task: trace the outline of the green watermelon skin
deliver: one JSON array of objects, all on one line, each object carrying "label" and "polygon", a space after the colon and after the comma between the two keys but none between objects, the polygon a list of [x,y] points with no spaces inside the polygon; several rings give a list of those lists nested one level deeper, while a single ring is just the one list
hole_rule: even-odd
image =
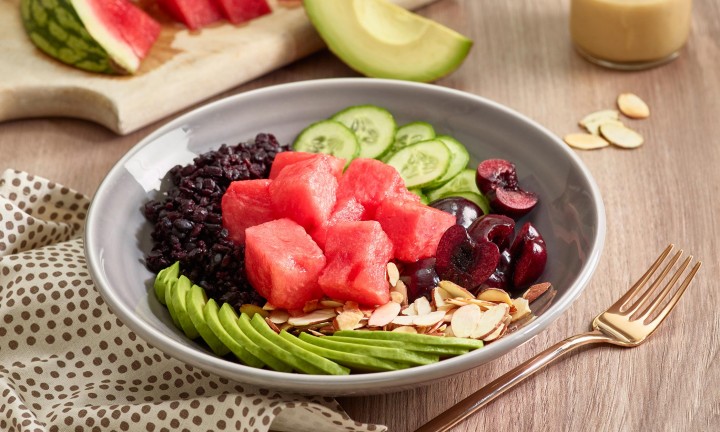
[{"label": "green watermelon skin", "polygon": [[409,201],[402,201],[389,199],[382,202],[377,211],[375,217],[389,237],[395,249],[394,257],[399,260],[407,262],[413,262],[423,258],[435,256],[440,239],[446,230],[457,223],[454,216],[443,211],[421,204]]},{"label": "green watermelon skin", "polygon": [[343,171],[345,163],[344,159],[334,157],[330,155],[293,151],[285,151],[277,154],[272,164],[269,176],[271,180],[275,179],[285,167],[303,161],[317,158],[326,160],[330,163],[331,169],[338,181],[340,181]]},{"label": "green watermelon skin", "polygon": [[328,157],[317,157],[297,162],[285,167],[272,182],[270,186],[270,195],[276,214],[280,217],[290,218],[308,230],[321,226],[328,220],[336,202],[337,181],[333,166]]},{"label": "green watermelon skin", "polygon": [[40,50],[60,61],[74,67],[92,72],[109,74],[134,73],[160,34],[161,28],[159,24],[143,11],[128,0],[21,0],[20,9],[24,27],[30,39]]},{"label": "green watermelon skin", "polygon": [[322,291],[318,284],[318,277],[327,263],[323,252],[301,226],[289,219],[283,218],[247,228],[245,232],[245,264],[248,280],[255,289],[274,306],[291,310],[302,309],[306,302],[322,298]]},{"label": "green watermelon skin", "polygon": [[232,182],[223,196],[221,202],[222,221],[223,227],[228,230],[229,238],[236,243],[245,244],[245,229],[276,219],[275,213],[270,198],[270,189],[271,180],[263,179],[256,180],[245,180]]},{"label": "green watermelon skin", "polygon": [[318,281],[321,289],[330,298],[354,301],[358,303],[371,306],[382,305],[390,301],[390,287],[386,277],[387,263],[393,258],[393,245],[379,223],[375,221],[358,221],[356,222],[342,222],[332,226],[328,229],[325,251],[327,264]]}]

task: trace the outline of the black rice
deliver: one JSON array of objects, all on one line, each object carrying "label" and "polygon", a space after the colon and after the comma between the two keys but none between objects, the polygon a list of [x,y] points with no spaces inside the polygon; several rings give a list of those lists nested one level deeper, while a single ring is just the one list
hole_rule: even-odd
[{"label": "black rice", "polygon": [[154,244],[152,250],[146,257],[146,268],[156,273],[180,260],[181,273],[205,289],[209,297],[232,304],[237,310],[244,303],[263,304],[264,300],[249,284],[246,277],[244,262],[244,247],[233,243],[228,237],[228,231],[222,227],[221,198],[232,181],[267,178],[273,161],[278,152],[289,150],[289,145],[281,146],[272,134],[260,133],[252,140],[233,146],[222,145],[219,149],[199,155],[191,165],[173,167],[168,173],[172,186],[164,195],[162,199],[149,201],[143,208],[144,215],[153,225],[152,237]]}]

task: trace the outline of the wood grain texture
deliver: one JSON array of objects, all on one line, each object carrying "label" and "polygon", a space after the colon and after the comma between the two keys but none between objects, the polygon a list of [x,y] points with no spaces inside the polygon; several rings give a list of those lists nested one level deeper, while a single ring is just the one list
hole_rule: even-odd
[{"label": "wood grain texture", "polygon": [[[720,315],[716,309],[720,301],[720,235],[717,192],[720,181],[720,122],[717,117],[720,110],[720,1],[695,2],[690,40],[678,60],[657,69],[631,73],[613,72],[588,64],[572,51],[567,28],[568,0],[527,0],[503,1],[443,0],[420,11],[472,37],[477,42],[465,64],[452,75],[436,83],[494,99],[533,118],[559,135],[578,131],[576,123],[585,113],[612,106],[618,93],[630,90],[644,98],[653,110],[649,120],[627,122],[646,137],[646,145],[630,152],[614,148],[578,153],[599,184],[606,205],[608,233],[602,259],[592,282],[570,309],[543,333],[504,357],[482,367],[424,388],[386,395],[341,399],[341,403],[356,420],[388,424],[391,431],[410,431],[496,377],[555,342],[589,327],[591,319],[615,300],[635,280],[667,243],[674,242],[705,262],[698,277],[663,327],[643,346],[630,350],[604,347],[580,352],[555,364],[500,398],[454,430],[533,431],[720,431]],[[12,167],[48,177],[92,195],[104,175],[124,152],[169,118],[121,138],[91,123],[74,120],[42,119],[0,123],[0,169]],[[308,79],[356,75],[327,52],[321,52],[223,94],[228,95],[274,84]]]},{"label": "wood grain texture", "polygon": [[[4,0],[0,5],[0,50],[4,58],[0,64],[0,121],[21,118],[59,116],[86,119],[103,125],[120,134],[129,133],[189,106],[283,66],[322,48],[323,43],[313,29],[302,8],[271,0],[272,13],[236,26],[223,22],[192,32],[171,21],[155,7],[147,9],[162,25],[161,34],[137,73],[132,76],[113,76],[91,73],[70,67],[51,58],[34,47],[25,33],[19,14],[20,0]],[[393,0],[404,7],[413,9],[436,0]]]}]

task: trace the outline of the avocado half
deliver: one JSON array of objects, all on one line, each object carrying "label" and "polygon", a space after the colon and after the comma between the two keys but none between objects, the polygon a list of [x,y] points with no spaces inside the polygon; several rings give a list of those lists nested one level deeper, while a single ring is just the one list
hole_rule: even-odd
[{"label": "avocado half", "polygon": [[331,51],[350,67],[367,76],[427,82],[436,80],[452,72],[464,61],[473,43],[470,39],[438,23],[408,11],[386,0],[304,0],[304,7],[310,20]]}]

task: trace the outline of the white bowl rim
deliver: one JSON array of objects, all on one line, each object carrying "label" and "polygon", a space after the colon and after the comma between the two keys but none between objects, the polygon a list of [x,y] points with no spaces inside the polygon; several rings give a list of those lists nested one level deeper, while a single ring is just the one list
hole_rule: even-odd
[{"label": "white bowl rim", "polygon": [[341,376],[311,375],[279,372],[248,367],[187,346],[168,337],[162,332],[144,324],[133,310],[125,307],[110,287],[110,281],[105,277],[99,257],[92,252],[96,250],[96,240],[88,235],[96,230],[95,225],[97,209],[92,203],[88,212],[85,233],[85,251],[88,267],[100,293],[110,308],[124,324],[146,341],[169,355],[186,363],[235,381],[271,388],[274,380],[282,380],[282,389],[311,394],[330,394],[375,393],[390,392],[425,384],[466,371],[483,363],[477,361],[478,357],[486,357],[485,352],[493,359],[504,355],[492,356],[492,352],[506,352],[524,343],[544,330],[572,304],[586,287],[598,265],[604,244],[606,232],[606,219],[603,201],[598,187],[593,177],[577,155],[554,134],[541,125],[522,114],[496,102],[471,93],[436,85],[397,80],[368,78],[329,78],[286,83],[252,90],[215,101],[197,108],[163,125],[130,149],[111,169],[98,187],[95,196],[102,196],[110,187],[110,180],[137,151],[160,136],[183,125],[188,119],[207,110],[215,110],[229,104],[240,103],[245,99],[304,87],[310,89],[328,86],[388,86],[438,92],[473,100],[530,125],[556,143],[587,181],[592,199],[596,206],[597,232],[592,241],[593,247],[583,268],[565,294],[537,319],[513,333],[479,350],[433,364],[395,371]]}]

